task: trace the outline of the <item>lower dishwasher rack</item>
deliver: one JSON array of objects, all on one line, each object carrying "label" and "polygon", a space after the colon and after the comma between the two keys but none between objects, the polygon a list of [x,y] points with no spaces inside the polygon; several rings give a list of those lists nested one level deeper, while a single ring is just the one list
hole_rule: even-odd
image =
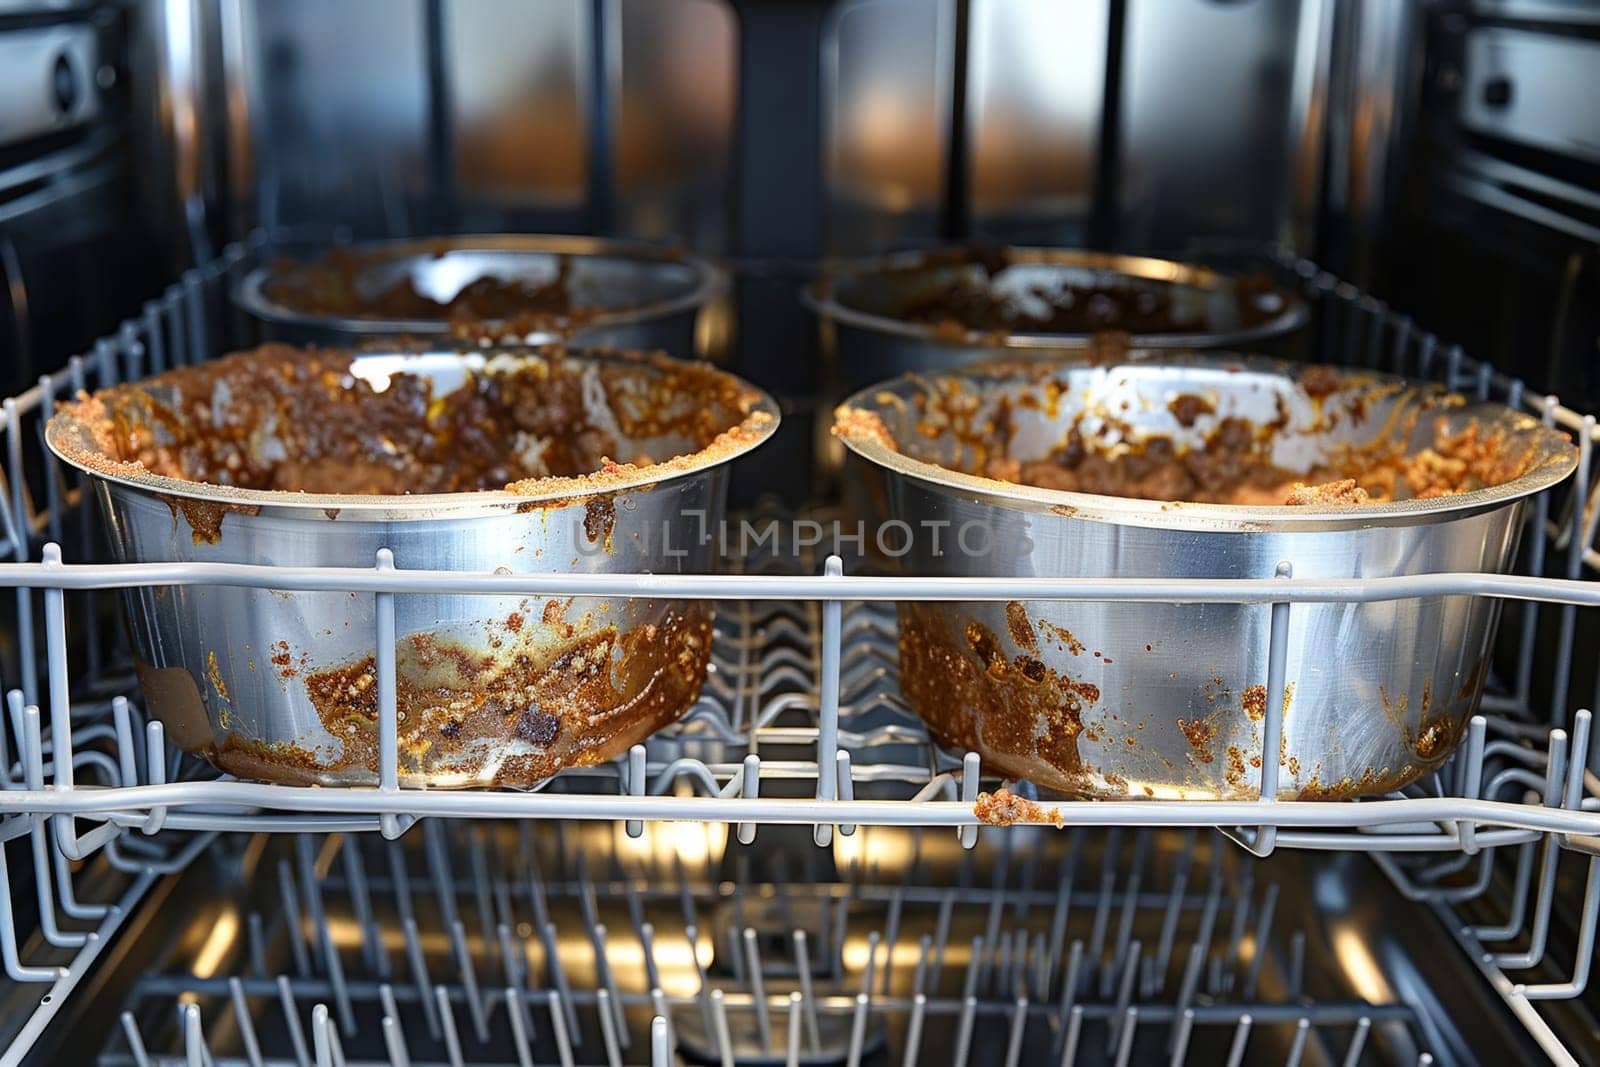
[{"label": "lower dishwasher rack", "polygon": [[[40,448],[39,428],[62,396],[226,350],[241,339],[226,294],[264,243],[258,239],[191,273],[93,351],[4,405],[0,585],[16,590],[0,761],[0,959],[11,982],[0,994],[0,1062],[188,1063],[670,1063],[673,1057],[783,1063],[798,1024],[797,1063],[1480,1062],[1539,1054],[1574,1063],[1600,1048],[1586,990],[1600,912],[1600,796],[1588,714],[1568,698],[1591,665],[1577,655],[1581,606],[1598,604],[1592,419],[1536,394],[1301,260],[1277,263],[1313,302],[1315,357],[1423,376],[1538,414],[1579,438],[1579,477],[1536,500],[1519,574],[1338,583],[1337,596],[1376,599],[1456,593],[1507,598],[1504,671],[1451,760],[1402,792],[1356,802],[1158,800],[1061,805],[1064,826],[983,826],[974,805],[988,780],[975,755],[940,751],[897,695],[893,599],[942,594],[954,599],[1172,597],[1172,590],[1135,579],[1019,583],[874,577],[816,545],[736,554],[720,577],[505,576],[366,569],[99,565],[83,487]],[[712,677],[689,715],[613,764],[564,773],[534,792],[445,791],[293,788],[234,781],[166,745],[160,723],[145,721],[107,609],[117,587],[198,582],[362,589],[384,604],[428,587],[717,598]],[[1298,604],[1330,595],[1326,584],[1215,579],[1187,583],[1182,599],[1271,603],[1274,627]],[[1268,694],[1266,737],[1283,702]]]},{"label": "lower dishwasher rack", "polygon": [[949,835],[902,828],[862,828],[821,851],[794,828],[777,829],[748,846],[706,824],[656,824],[637,840],[605,824],[524,823],[458,831],[432,820],[399,842],[368,835],[235,835],[155,892],[124,975],[81,1004],[81,1038],[56,1050],[61,1062],[125,1065],[196,1062],[219,1064],[324,1063],[618,1064],[649,1061],[653,1018],[665,1020],[663,1039],[692,1062],[775,1063],[1396,1063],[1527,1062],[1537,1051],[1485,985],[1460,982],[1445,929],[1385,921],[1404,901],[1364,857],[1293,852],[1257,863],[1210,831],[1004,829],[966,851]]}]

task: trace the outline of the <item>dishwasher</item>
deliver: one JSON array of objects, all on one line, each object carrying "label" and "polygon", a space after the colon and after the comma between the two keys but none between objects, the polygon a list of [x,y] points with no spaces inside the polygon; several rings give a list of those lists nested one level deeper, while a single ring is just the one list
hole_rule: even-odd
[{"label": "dishwasher", "polygon": [[[359,1065],[1453,1064],[1600,1061],[1600,1005],[1589,986],[1600,914],[1596,537],[1600,314],[1600,17],[1581,0],[0,0],[0,830],[0,1064]],[[1076,452],[1033,484],[998,440],[1056,431],[1078,391],[1072,448],[1111,433],[1131,479],[1143,423],[1179,438],[1256,404],[1265,389],[1273,463],[1302,422],[1321,447],[1316,487],[1262,473],[1271,507],[1171,492],[1110,506]],[[339,490],[368,471],[345,450],[425,373],[436,375],[383,432],[460,464],[475,439],[495,462],[463,511],[413,467],[383,467],[384,489]],[[342,381],[340,406],[244,427],[245,452],[182,436],[185,413],[232,428],[304,367],[309,381]],[[315,484],[253,483],[248,457],[288,439],[330,441]],[[520,373],[569,392],[586,421],[523,433]],[[1414,456],[1339,437],[1382,421],[1463,483],[1419,482]],[[591,484],[555,462],[595,441]],[[1527,440],[1514,471],[1486,474],[1495,447]],[[529,669],[530,633],[569,641]],[[210,477],[164,476],[204,452]]]}]

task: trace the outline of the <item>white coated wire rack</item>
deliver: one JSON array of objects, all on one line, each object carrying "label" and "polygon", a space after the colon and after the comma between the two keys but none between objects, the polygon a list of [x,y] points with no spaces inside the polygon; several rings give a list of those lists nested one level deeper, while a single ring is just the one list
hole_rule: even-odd
[{"label": "white coated wire rack", "polygon": [[[1283,633],[1295,604],[1454,595],[1497,597],[1514,602],[1515,670],[1488,696],[1455,757],[1425,779],[1390,796],[1357,802],[1278,802],[1275,760],[1262,760],[1260,799],[1208,802],[1157,800],[1062,805],[1067,826],[1214,828],[1260,857],[1284,848],[1373,852],[1407,894],[1446,909],[1486,898],[1502,867],[1509,876],[1505,922],[1465,926],[1462,938],[1496,987],[1538,1033],[1537,1000],[1577,997],[1587,978],[1600,906],[1600,881],[1591,858],[1582,894],[1580,934],[1568,976],[1519,982],[1515,974],[1544,965],[1560,857],[1600,851],[1600,782],[1593,772],[1589,713],[1571,710],[1578,607],[1598,604],[1593,420],[1469,357],[1302,260],[1282,263],[1317,306],[1318,356],[1424,377],[1534,413],[1578,438],[1577,479],[1536,499],[1520,575],[1443,574],[1368,580],[931,579],[847,574],[844,560],[760,556],[728,561],[734,573],[708,576],[469,574],[388,569],[96,563],[96,533],[82,480],[43,450],[40,429],[61,397],[214,355],[246,338],[226,295],[266,242],[258,238],[191,272],[89,353],[0,406],[5,450],[0,512],[0,585],[15,590],[14,640],[3,659],[15,665],[0,737],[0,862],[32,866],[33,901],[20,900],[0,877],[0,954],[11,978],[48,987],[12,1052],[47,1023],[141,892],[220,832],[261,829],[403,837],[415,822],[438,818],[621,821],[630,837],[663,820],[728,825],[747,844],[762,824],[805,824],[819,846],[862,826],[950,827],[968,849],[980,840],[974,804],[984,777],[977,756],[942,753],[897,695],[893,601],[1039,599],[1270,603],[1273,632]],[[161,723],[144,719],[114,632],[107,590],[186,583],[374,592],[380,630],[393,619],[395,597],[423,591],[704,598],[720,602],[711,681],[688,716],[612,765],[563,773],[539,791],[428,791],[398,786],[394,721],[380,722],[380,786],[362,789],[299,788],[232,780],[166,745]],[[1285,679],[1281,641],[1273,641],[1264,738],[1278,737]],[[1535,686],[1535,651],[1548,649],[1554,660]],[[1532,942],[1501,953],[1494,944],[1526,936]],[[126,897],[106,902],[104,886],[124,884]],[[392,665],[376,679],[381,691],[393,691]],[[1407,855],[1446,853],[1427,863]]]},{"label": "white coated wire rack", "polygon": [[[202,905],[195,917],[205,932],[133,981],[100,1062],[108,1067],[168,1062],[240,1064],[345,1062],[542,1064],[672,1062],[651,1056],[651,1025],[659,1018],[671,1045],[704,1062],[836,1063],[1025,1063],[1236,1062],[1423,1063],[1451,1042],[1398,997],[1385,997],[1342,969],[1335,952],[1343,930],[1310,929],[1292,894],[1306,870],[1249,863],[1214,834],[1183,831],[1090,832],[1016,828],[991,834],[976,853],[899,828],[863,831],[830,850],[749,850],[712,824],[652,825],[639,839],[596,825],[533,824],[447,835],[436,820],[398,843],[356,834],[240,842],[238,862],[253,890]],[[181,881],[169,901],[187,902]]]}]

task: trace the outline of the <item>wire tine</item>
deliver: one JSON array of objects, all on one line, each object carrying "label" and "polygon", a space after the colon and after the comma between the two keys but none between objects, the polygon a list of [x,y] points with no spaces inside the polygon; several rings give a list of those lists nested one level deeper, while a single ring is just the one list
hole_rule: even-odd
[{"label": "wire tine", "polygon": [[449,928],[458,971],[462,980],[464,994],[476,1037],[480,1044],[486,1044],[489,1040],[489,1034],[486,1008],[477,980],[474,963],[468,944],[463,923],[458,918]]},{"label": "wire tine", "polygon": [[1358,1067],[1372,1026],[1370,1018],[1363,1016],[1358,1020],[1348,1049],[1343,1061],[1343,1067]]},{"label": "wire tine", "polygon": [[444,926],[447,930],[459,919],[452,874],[444,832],[443,821],[429,818],[423,825],[427,862]]},{"label": "wire tine", "polygon": [[908,1020],[904,1054],[902,1062],[903,1067],[916,1067],[920,1054],[920,1048],[927,1003],[927,996],[920,991],[914,994]]},{"label": "wire tine", "polygon": [[932,948],[932,934],[924,934],[919,940],[918,958],[913,973],[912,990],[913,994],[926,992],[926,982]]},{"label": "wire tine", "polygon": [[[1075,863],[1068,867],[1068,861],[1063,859],[1063,868],[1057,882],[1057,890],[1048,940],[1048,954],[1043,963],[1046,976],[1052,976],[1060,962],[1071,911],[1071,894]],[[1053,991],[1047,987],[1039,989],[1039,996],[1047,996]],[[1074,836],[1074,846],[1078,839]]]},{"label": "wire tine", "polygon": [[286,860],[280,860],[277,866],[287,934],[296,972],[302,977],[310,977],[312,973],[309,957],[304,941],[304,926],[297,899],[298,892],[290,865]]},{"label": "wire tine", "polygon": [[312,1063],[302,1026],[290,979],[287,975],[278,975],[277,982],[280,1002],[285,1018],[287,1030],[298,1067],[312,1067]]},{"label": "wire tine", "polygon": [[613,1017],[620,1046],[625,1049],[631,1047],[620,993],[610,961],[607,946],[607,928],[602,924],[597,923],[591,929],[592,942],[596,953],[596,972],[602,986],[608,993],[612,1006]]},{"label": "wire tine", "polygon": [[[1102,875],[1087,949],[1090,967],[1103,968],[1103,955],[1111,905],[1115,887],[1116,871],[1114,857],[1108,855],[1109,863]],[[1109,995],[1109,987],[1102,977],[1102,996]]]},{"label": "wire tine", "polygon": [[1130,1005],[1121,1013],[1118,1024],[1120,1038],[1114,1063],[1116,1067],[1128,1067],[1131,1057],[1138,1021],[1138,1008]]},{"label": "wire tine", "polygon": [[508,1022],[512,1034],[513,1044],[519,1067],[534,1067],[534,1060],[530,1043],[533,1033],[533,1027],[522,992],[514,985],[506,988],[505,992]]},{"label": "wire tine", "polygon": [[670,1005],[663,990],[659,987],[653,987],[649,994],[652,1007],[656,1017],[664,1023],[667,1033],[667,1039],[669,1047],[676,1048],[676,1043]]},{"label": "wire tine", "polygon": [[546,964],[554,987],[553,994],[557,996],[563,1009],[568,1037],[574,1046],[582,1044],[573,996],[558,950],[558,942],[555,925],[552,921],[543,927],[543,936],[546,953]]},{"label": "wire tine", "polygon": [[398,914],[402,922],[413,918],[415,914],[410,886],[409,874],[405,860],[403,847],[398,840],[385,840],[383,845],[387,858],[390,871],[390,876]]},{"label": "wire tine", "polygon": [[1239,1067],[1243,1060],[1250,1033],[1253,1020],[1249,1013],[1244,1013],[1239,1018],[1227,1061],[1227,1067]]},{"label": "wire tine", "polygon": [[[401,1023],[397,1016],[385,1015],[381,1021],[381,1028],[385,1044],[385,1048],[392,1067],[411,1067],[410,1057],[404,1038]],[[531,1063],[524,1063],[521,1067],[532,1067]]]},{"label": "wire tine", "polygon": [[809,1044],[813,1056],[821,1054],[820,1024],[814,995],[807,937],[804,929],[796,928],[792,935],[801,998],[805,1012],[805,1020]]},{"label": "wire tine", "polygon": [[963,998],[959,1019],[952,1062],[953,1067],[965,1067],[969,1057],[977,1005],[976,997],[968,995]]},{"label": "wire tine", "polygon": [[1187,888],[1188,873],[1185,869],[1175,873],[1165,910],[1154,959],[1154,971],[1157,990],[1164,989],[1179,918],[1181,904]]},{"label": "wire tine", "polygon": [[985,949],[985,942],[983,936],[979,935],[972,939],[969,957],[969,961],[964,978],[962,995],[963,999],[973,999],[977,993],[980,973],[979,962],[983,957]]},{"label": "wire tine", "polygon": [[622,1067],[622,1054],[619,1046],[617,1028],[614,1011],[620,1005],[615,1005],[610,994],[605,988],[601,987],[596,990],[596,1006],[601,1028],[603,1043],[609,1067]]},{"label": "wire tine", "polygon": [[879,932],[874,930],[869,933],[867,943],[867,957],[865,966],[862,973],[860,990],[862,994],[870,996],[875,975],[878,950],[881,940]]},{"label": "wire tine", "polygon": [[746,959],[752,998],[763,1054],[772,1053],[772,1031],[768,1004],[762,972],[762,965],[756,931],[747,926],[743,932],[743,949]]},{"label": "wire tine", "polygon": [[408,917],[403,920],[402,929],[408,961],[430,1037],[436,1041],[441,1037],[440,1021],[430,991],[432,987],[415,919]]},{"label": "wire tine", "polygon": [[433,995],[440,1018],[443,1041],[451,1067],[464,1067],[464,1061],[459,1037],[455,1023],[454,1014],[447,990],[443,985],[434,986]]},{"label": "wire tine", "polygon": [[722,1067],[734,1067],[735,1063],[733,1044],[729,1027],[723,991],[719,988],[711,990],[710,996],[711,1010],[714,1027],[711,1033],[715,1040],[715,1050],[719,1057]]},{"label": "wire tine", "polygon": [[1311,1022],[1309,1018],[1303,1017],[1297,1021],[1296,1030],[1289,1053],[1285,1061],[1285,1067],[1299,1067],[1308,1040]]},{"label": "wire tine", "polygon": [[[698,929],[691,923],[685,930],[690,956],[698,979],[697,998],[705,1032],[711,1040],[715,1038],[715,1029],[710,990],[705,969],[699,958],[698,945]],[[802,970],[802,981],[809,988],[809,973]]]},{"label": "wire tine", "polygon": [[661,986],[660,974],[655,952],[654,933],[653,923],[645,922],[639,922],[637,928],[645,965],[647,982],[652,989]]},{"label": "wire tine", "polygon": [[1182,1067],[1186,1059],[1189,1044],[1195,1020],[1195,1011],[1191,1008],[1185,1008],[1179,1018],[1179,1022],[1171,1042],[1171,1050],[1170,1067]]},{"label": "wire tine", "polygon": [[1254,944],[1251,961],[1247,970],[1242,994],[1246,1000],[1254,999],[1261,969],[1267,953],[1267,945],[1279,890],[1278,884],[1274,882],[1267,885],[1255,933]]},{"label": "wire tine", "polygon": [[870,1000],[866,993],[858,993],[855,998],[846,1062],[846,1067],[860,1067],[864,1047]]},{"label": "wire tine", "polygon": [[492,970],[495,962],[494,958],[498,945],[494,932],[495,918],[493,894],[488,867],[488,852],[478,828],[473,827],[467,837],[469,865],[473,881],[475,904],[477,909],[480,934],[488,967]]},{"label": "wire tine", "polygon": [[1004,1060],[1005,1067],[1018,1067],[1021,1061],[1021,1056],[1026,1027],[1029,1003],[1026,996],[1016,998],[1011,1016],[1007,1045]]},{"label": "wire tine", "polygon": [[511,927],[504,921],[496,926],[496,935],[499,943],[505,979],[510,986],[519,988],[524,985],[526,974],[526,961],[519,942],[514,942]]},{"label": "wire tine", "polygon": [[1070,946],[1061,988],[1061,996],[1058,1014],[1064,1028],[1073,1010],[1079,984],[1084,950],[1082,941],[1075,939]]},{"label": "wire tine", "polygon": [[320,1003],[313,1006],[312,1017],[313,1040],[317,1067],[343,1067],[343,1056],[338,1044],[337,1034],[326,1006]]},{"label": "wire tine", "polygon": [[896,948],[901,925],[903,902],[903,888],[897,885],[892,888],[885,926],[884,944],[885,950],[882,971],[882,994],[886,997],[890,995]]},{"label": "wire tine", "polygon": [[1297,1001],[1303,996],[1306,950],[1306,937],[1304,931],[1296,930],[1291,934],[1287,981],[1288,1000]]},{"label": "wire tine", "polygon": [[381,1014],[399,1019],[400,1013],[397,1000],[395,996],[393,987],[390,983],[385,982],[379,984],[379,1001]]},{"label": "wire tine", "polygon": [[1181,1015],[1188,1010],[1195,994],[1206,955],[1206,951],[1202,942],[1196,941],[1191,945],[1181,981],[1176,1002],[1176,1012]]},{"label": "wire tine", "polygon": [[369,886],[360,850],[359,835],[347,834],[342,838],[341,851],[353,914],[362,935],[362,956],[378,978],[389,977],[389,962],[380,931],[374,919]]},{"label": "wire tine", "polygon": [[1253,892],[1253,880],[1250,872],[1246,871],[1242,878],[1240,893],[1236,899],[1224,955],[1221,964],[1221,984],[1213,984],[1214,991],[1231,987],[1232,978],[1239,958]]},{"label": "wire tine", "polygon": [[326,917],[322,918],[321,938],[329,979],[340,1014],[340,1024],[346,1034],[356,1034],[356,1022],[352,1003],[338,951],[327,925]]},{"label": "wire tine", "polygon": [[241,979],[233,975],[228,981],[231,1002],[241,1043],[246,1059],[252,1067],[262,1067],[263,1063],[259,1045]]},{"label": "wire tine", "polygon": [[183,1007],[184,1041],[187,1067],[210,1067],[210,1056],[205,1044],[198,1005],[190,1004]]},{"label": "wire tine", "polygon": [[651,1042],[651,1067],[674,1067],[673,1047],[670,1040],[667,1022],[663,1017],[657,1016],[652,1021],[650,1030]]},{"label": "wire tine", "polygon": [[120,1018],[121,1027],[132,1058],[136,1067],[151,1067],[151,1061],[136,1020],[132,1013],[126,1010],[121,1013]]},{"label": "wire tine", "polygon": [[1122,965],[1122,977],[1118,990],[1115,1006],[1109,1020],[1109,1032],[1107,1046],[1108,1053],[1115,1048],[1124,1016],[1129,1012],[1134,982],[1137,977],[1139,969],[1138,962],[1141,957],[1141,943],[1136,940],[1129,944],[1128,957]]},{"label": "wire tine", "polygon": [[1075,1063],[1081,1035],[1085,1008],[1081,1005],[1072,1007],[1066,1028],[1059,1063],[1060,1067],[1071,1067]]}]

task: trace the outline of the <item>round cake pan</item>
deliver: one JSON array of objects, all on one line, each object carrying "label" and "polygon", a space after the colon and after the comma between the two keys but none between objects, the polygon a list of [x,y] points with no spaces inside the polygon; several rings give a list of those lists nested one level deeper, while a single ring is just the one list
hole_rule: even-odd
[{"label": "round cake pan", "polygon": [[[1082,357],[1093,349],[1230,347],[1254,343],[1292,331],[1307,321],[1308,309],[1299,297],[1262,277],[1244,277],[1163,259],[1071,249],[1008,247],[990,250],[959,248],[933,252],[910,252],[847,262],[829,271],[801,297],[831,328],[840,382],[846,391],[904,372],[949,369],[1008,355],[1042,358]],[[1044,314],[1050,309],[1043,295],[1071,292],[1078,310],[1063,314],[1050,330],[1021,317],[1005,323],[973,312],[998,307]],[[1112,305],[1095,314],[1086,306],[1098,297]]]},{"label": "round cake pan", "polygon": [[[513,573],[706,573],[716,562],[700,532],[722,516],[729,461],[762,443],[778,425],[776,407],[768,396],[707,365],[597,351],[397,354],[311,353],[270,346],[104,392],[60,410],[46,430],[54,453],[89,476],[116,561],[272,564],[284,568],[373,566],[379,549],[390,549],[399,569]],[[703,680],[710,652],[710,605],[699,601],[433,593],[395,595],[401,782],[437,787],[533,786],[562,768],[609,760],[692,706]],[[174,743],[241,777],[296,784],[371,785],[377,782],[376,598],[371,593],[274,590],[207,584],[129,588],[125,604],[143,697]],[[315,493],[209,484],[153,473],[136,452],[172,438],[170,427],[192,417],[236,443],[243,454],[270,462],[306,430],[288,420],[241,426],[237,403],[263,359],[321,361],[303,376],[322,388],[382,392],[416,385],[429,422],[450,396],[498,374],[527,374],[546,384],[568,374],[571,397],[582,396],[584,433],[604,431],[613,462],[591,476],[537,478],[499,490],[417,494]],[[430,432],[442,447],[465,448],[466,426]],[[508,450],[530,447],[521,437],[479,443]],[[381,449],[387,434],[376,426],[369,438]]]},{"label": "round cake pan", "polygon": [[[726,291],[726,276],[708,261],[658,246],[582,236],[487,234],[358,243],[327,248],[306,261],[282,256],[249,272],[240,282],[235,302],[261,325],[263,338],[296,343],[348,344],[364,338],[410,335],[482,338],[540,345],[567,340],[588,346],[663,351],[687,358],[695,353],[695,325],[701,309]],[[487,279],[538,286],[554,284],[565,270],[564,291],[574,314],[529,316],[524,322],[496,317],[451,320],[445,306],[469,285]],[[437,313],[399,317],[363,303],[408,280],[418,295],[441,304]],[[338,291],[338,300],[316,299],[318,288],[330,280]]]},{"label": "round cake pan", "polygon": [[[1388,377],[1242,358],[1155,354],[1117,366],[1011,364],[899,379],[861,391],[839,410],[835,431],[858,460],[881,518],[897,521],[896,560],[916,574],[1011,577],[1270,578],[1287,562],[1296,578],[1347,579],[1443,572],[1504,572],[1512,563],[1528,498],[1571,474],[1577,453],[1565,436],[1520,413]],[[1070,795],[1093,797],[1236,798],[1258,795],[1264,758],[1277,760],[1279,797],[1321,799],[1388,793],[1439,766],[1459,741],[1483,691],[1500,601],[1461,595],[1362,603],[1302,603],[1290,608],[1281,751],[1263,754],[1270,605],[1114,602],[905,603],[900,606],[900,675],[903,694],[943,744],[981,753],[989,769]],[[1329,463],[1375,486],[1393,476],[1400,499],[1350,504],[1355,481],[1303,493],[1304,505],[1176,502],[1036,487],[986,476],[1016,471],[1007,464],[1049,461],[1085,479],[1084,454],[1104,462],[1163,453],[1175,464],[1214,448],[1229,422],[1254,427],[1263,460],[1290,473]],[[1465,454],[1475,441],[1487,457],[1457,472],[1464,491],[1428,498],[1412,494],[1412,482]]]}]

